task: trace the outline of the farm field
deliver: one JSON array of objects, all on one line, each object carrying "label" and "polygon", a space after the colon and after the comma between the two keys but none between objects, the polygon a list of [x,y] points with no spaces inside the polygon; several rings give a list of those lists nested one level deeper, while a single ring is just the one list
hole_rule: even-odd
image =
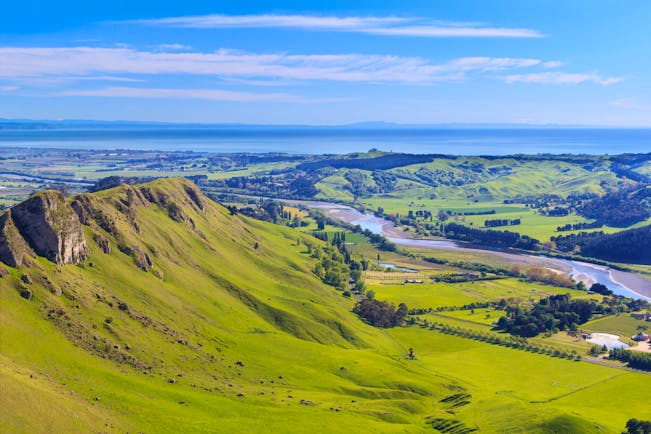
[{"label": "farm field", "polygon": [[[626,407],[644,412],[648,407],[644,388],[651,385],[651,376],[632,373],[611,368],[579,362],[574,362],[505,348],[416,328],[391,330],[391,335],[405,344],[414,348],[418,363],[431,371],[432,375],[456,378],[458,387],[449,392],[470,395],[466,399],[471,403],[454,408],[453,417],[469,427],[476,427],[489,432],[516,432],[520,431],[543,432],[618,432],[627,419],[621,415],[619,398],[617,405],[613,406],[609,394],[624,390],[630,391],[630,396],[620,396]],[[445,413],[441,412],[437,416],[450,418]]]}]

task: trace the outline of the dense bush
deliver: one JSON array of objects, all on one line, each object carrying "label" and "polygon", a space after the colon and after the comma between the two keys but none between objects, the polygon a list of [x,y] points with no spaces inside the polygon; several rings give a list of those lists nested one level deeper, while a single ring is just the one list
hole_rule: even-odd
[{"label": "dense bush", "polygon": [[408,307],[402,302],[396,310],[395,305],[373,299],[367,298],[357,303],[353,310],[353,312],[366,320],[370,324],[377,327],[386,328],[397,326],[402,324],[408,315]]},{"label": "dense bush", "polygon": [[577,326],[588,321],[599,306],[593,301],[572,300],[569,294],[555,295],[542,299],[532,309],[527,309],[516,306],[509,306],[506,310],[507,315],[498,320],[497,328],[517,336],[528,337],[533,337],[541,333],[570,329],[575,330]]},{"label": "dense bush", "polygon": [[601,197],[585,202],[577,209],[577,213],[588,218],[597,220],[609,226],[622,227],[626,227],[644,220],[651,217],[651,188],[646,187],[636,191],[629,189],[624,189],[609,193]]},{"label": "dense bush", "polygon": [[627,420],[626,426],[628,434],[651,434],[651,421],[638,420],[634,418]]}]

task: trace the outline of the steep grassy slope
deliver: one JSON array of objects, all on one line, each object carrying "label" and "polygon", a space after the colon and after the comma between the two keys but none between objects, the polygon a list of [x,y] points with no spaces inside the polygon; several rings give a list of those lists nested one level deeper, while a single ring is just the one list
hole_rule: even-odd
[{"label": "steep grassy slope", "polygon": [[[217,430],[258,431],[263,427],[306,432],[327,426],[334,431],[344,431],[362,421],[382,431],[393,431],[392,418],[409,423],[411,415],[399,416],[403,402],[420,401],[440,388],[429,384],[400,357],[406,350],[387,335],[361,324],[350,312],[352,302],[312,276],[313,261],[296,241],[303,236],[288,229],[229,215],[226,210],[202,197],[193,186],[181,181],[158,181],[140,188],[124,187],[78,198],[75,207],[80,211],[91,258],[78,266],[60,266],[38,257],[30,268],[13,269],[0,283],[3,391],[0,422],[23,432],[114,430],[209,432]],[[30,302],[21,297],[18,289],[28,288],[33,295]],[[370,399],[350,400],[357,395],[369,395]],[[42,397],[40,406],[28,405]],[[288,427],[287,417],[296,422]]]},{"label": "steep grassy slope", "polygon": [[[386,331],[368,327],[350,312],[353,302],[317,279],[311,271],[315,264],[303,241],[319,242],[296,231],[234,215],[201,195],[191,183],[178,180],[160,180],[144,185],[118,188],[70,200],[80,217],[90,257],[77,265],[60,265],[37,256],[29,267],[11,268],[0,284],[0,431],[26,432],[358,432],[362,426],[365,432],[467,432],[475,428],[490,432],[558,432],[559,427],[572,427],[573,432],[617,432],[626,420],[649,409],[640,397],[651,385],[651,376],[532,354],[463,339],[413,327]],[[624,394],[620,407],[591,395],[595,386],[603,397],[636,384],[640,392]],[[417,360],[407,360],[407,348],[416,347]]]}]

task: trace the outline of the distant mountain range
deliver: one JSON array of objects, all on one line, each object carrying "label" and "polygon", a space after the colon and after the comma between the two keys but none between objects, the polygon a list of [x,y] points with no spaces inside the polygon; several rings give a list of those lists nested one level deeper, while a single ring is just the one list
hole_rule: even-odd
[{"label": "distant mountain range", "polygon": [[406,124],[377,121],[362,122],[338,125],[262,124],[230,123],[180,123],[141,121],[130,121],[74,120],[43,120],[21,119],[6,119],[0,118],[0,130],[33,130],[56,129],[181,129],[268,130],[398,130],[402,129],[415,130],[434,130],[449,129],[453,130],[468,129],[600,129],[633,128],[638,127],[623,127],[580,125],[543,124],[511,123],[450,123],[428,124]]}]

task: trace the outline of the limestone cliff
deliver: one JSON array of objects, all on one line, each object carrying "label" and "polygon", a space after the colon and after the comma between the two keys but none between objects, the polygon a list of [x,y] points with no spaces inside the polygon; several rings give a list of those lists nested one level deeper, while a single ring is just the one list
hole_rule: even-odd
[{"label": "limestone cliff", "polygon": [[87,258],[88,254],[88,248],[78,216],[62,195],[55,191],[44,191],[33,196],[12,208],[9,212],[2,216],[0,224],[0,259],[8,265],[15,266],[22,265],[24,258],[32,251],[58,264],[75,264]]},{"label": "limestone cliff", "polygon": [[0,261],[12,267],[19,267],[28,264],[30,257],[35,257],[35,254],[21,235],[13,222],[11,210],[0,216]]}]

